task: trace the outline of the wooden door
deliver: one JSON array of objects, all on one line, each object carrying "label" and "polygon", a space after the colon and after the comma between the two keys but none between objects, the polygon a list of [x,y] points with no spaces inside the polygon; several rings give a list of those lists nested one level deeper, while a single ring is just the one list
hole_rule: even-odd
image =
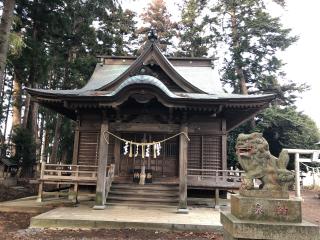
[{"label": "wooden door", "polygon": [[[147,169],[151,169],[153,173],[153,178],[175,177],[178,176],[178,138],[174,138],[161,144],[161,148],[160,155],[155,158],[153,156],[153,151],[151,147],[151,149],[149,157],[142,158],[141,149],[140,147],[138,156],[129,157],[128,155],[124,156],[123,151],[124,143],[121,143],[120,155],[119,174],[121,176],[132,176],[134,169],[141,169],[142,164],[144,163]],[[168,137],[170,135],[154,133],[147,133],[143,134],[139,133],[124,133],[120,136],[125,139],[130,141],[131,140],[137,142],[154,142],[162,140]],[[133,149],[133,155],[135,152],[135,145]]]}]

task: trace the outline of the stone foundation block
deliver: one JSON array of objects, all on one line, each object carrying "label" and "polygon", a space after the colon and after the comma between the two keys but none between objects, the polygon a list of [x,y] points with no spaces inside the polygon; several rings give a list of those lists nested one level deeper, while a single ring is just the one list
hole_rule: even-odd
[{"label": "stone foundation block", "polygon": [[234,216],[229,212],[221,212],[221,223],[223,224],[224,232],[224,239],[227,240],[320,240],[320,232],[318,226],[304,221],[301,223],[291,223],[260,221],[255,221],[243,220],[239,219]]}]

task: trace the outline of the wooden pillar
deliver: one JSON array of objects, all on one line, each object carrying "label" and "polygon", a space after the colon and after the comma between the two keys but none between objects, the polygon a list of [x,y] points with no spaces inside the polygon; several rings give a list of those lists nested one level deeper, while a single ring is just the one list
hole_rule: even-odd
[{"label": "wooden pillar", "polygon": [[[178,212],[181,213],[188,213],[187,204],[187,156],[188,142],[186,138],[182,133],[179,137],[179,207]],[[180,128],[180,132],[188,133],[188,128],[184,123]]]},{"label": "wooden pillar", "polygon": [[223,170],[227,170],[227,140],[226,125],[226,121],[224,118],[222,121],[222,129],[221,129],[223,134],[221,138],[222,143],[221,147],[222,155],[221,154],[222,160],[222,168]]},{"label": "wooden pillar", "polygon": [[216,188],[215,191],[215,208],[219,208],[220,207],[219,200],[219,196],[220,192],[218,188]]},{"label": "wooden pillar", "polygon": [[77,124],[75,130],[74,144],[73,149],[73,156],[72,163],[73,165],[77,165],[78,163],[79,142],[79,138],[80,132],[79,133],[80,124],[80,120],[78,116],[77,120]]},{"label": "wooden pillar", "polygon": [[115,138],[114,148],[114,152],[115,168],[115,175],[118,176],[119,174],[120,158],[120,140],[116,139]]},{"label": "wooden pillar", "polygon": [[[99,151],[98,167],[97,174],[96,196],[94,209],[103,209],[105,208],[106,196],[106,173],[107,165],[108,149],[108,145],[104,137],[104,133],[109,130],[109,124],[107,119],[106,118],[105,113],[103,116],[100,132]],[[109,137],[108,134],[105,134],[105,136],[109,141]]]},{"label": "wooden pillar", "polygon": [[45,165],[46,164],[43,160],[41,163],[40,175],[39,184],[38,193],[37,202],[42,202],[43,200],[43,187],[44,183],[43,180]]}]

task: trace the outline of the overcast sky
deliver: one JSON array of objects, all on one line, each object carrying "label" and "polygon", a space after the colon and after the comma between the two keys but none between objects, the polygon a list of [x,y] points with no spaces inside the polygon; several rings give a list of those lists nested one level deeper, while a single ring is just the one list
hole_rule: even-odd
[{"label": "overcast sky", "polygon": [[[320,13],[319,15],[320,4],[320,0],[308,0],[304,1],[296,0],[287,0],[287,5],[285,10],[277,7],[276,8],[272,7],[271,10],[274,16],[280,16],[286,28],[287,27],[292,28],[292,33],[300,37],[299,41],[288,48],[282,55],[284,60],[287,64],[284,69],[287,74],[287,78],[299,83],[307,83],[311,88],[311,90],[302,94],[301,97],[296,104],[301,112],[302,111],[311,117],[317,124],[320,129],[320,107],[317,107],[318,103],[320,106],[320,82],[318,70],[320,71],[319,61],[320,53],[320,26]],[[137,12],[141,12],[151,0],[122,0],[125,7]],[[181,1],[171,1],[167,0],[169,10],[173,16],[177,11],[174,4]]]}]

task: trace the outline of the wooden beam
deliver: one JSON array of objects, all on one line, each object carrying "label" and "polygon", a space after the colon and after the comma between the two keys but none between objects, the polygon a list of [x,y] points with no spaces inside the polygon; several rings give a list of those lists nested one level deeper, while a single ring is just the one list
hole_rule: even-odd
[{"label": "wooden beam", "polygon": [[124,132],[155,132],[164,133],[162,132],[171,133],[177,133],[179,130],[179,125],[175,124],[160,124],[154,123],[156,124],[136,123],[110,123],[110,129],[111,131]]},{"label": "wooden beam", "polygon": [[[108,145],[106,141],[107,140],[109,140],[108,134],[104,135],[104,134],[106,130],[107,132],[109,128],[109,123],[104,114],[101,126],[100,134],[99,149],[98,169],[97,180],[96,193],[96,197],[94,209],[103,209],[105,208],[106,196],[106,172],[108,159]],[[105,140],[104,136],[108,139]]]},{"label": "wooden beam", "polygon": [[[187,212],[187,163],[188,143],[186,138],[182,133],[179,137],[179,208],[178,212],[183,212],[183,213]],[[180,128],[180,132],[185,132],[187,135],[188,131],[188,128],[184,123]]]}]

